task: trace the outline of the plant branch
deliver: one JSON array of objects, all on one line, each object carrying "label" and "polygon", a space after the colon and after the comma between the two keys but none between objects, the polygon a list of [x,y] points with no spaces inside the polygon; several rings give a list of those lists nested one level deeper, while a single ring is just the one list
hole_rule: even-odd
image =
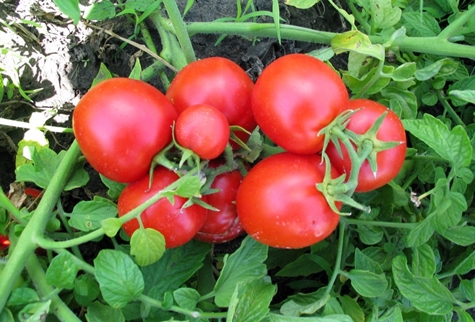
[{"label": "plant branch", "polygon": [[464,12],[455,20],[446,27],[439,33],[438,38],[445,40],[447,40],[452,36],[459,32],[459,29],[467,22],[471,19],[474,19],[475,15],[475,6],[472,5],[472,7],[468,9],[468,10]]}]

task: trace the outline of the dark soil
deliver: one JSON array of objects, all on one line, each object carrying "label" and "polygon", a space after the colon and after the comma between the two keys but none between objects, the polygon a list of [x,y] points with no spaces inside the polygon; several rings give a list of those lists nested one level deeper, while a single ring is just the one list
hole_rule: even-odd
[{"label": "dark soil", "polygon": [[[83,94],[88,90],[102,62],[117,76],[128,76],[136,56],[140,57],[142,66],[146,67],[152,63],[152,58],[131,45],[121,49],[122,41],[80,23],[76,26],[56,8],[53,2],[48,0],[7,0],[0,4],[0,19],[11,21],[22,19],[36,22],[40,27],[18,23],[12,25],[12,30],[2,29],[9,34],[24,57],[29,57],[29,64],[24,66],[21,71],[21,83],[24,89],[43,89],[32,97],[34,102],[28,103],[20,97],[14,100],[0,103],[0,116],[12,119],[27,120],[33,111],[53,109],[57,111],[57,115],[51,122],[55,125],[70,127],[70,117],[75,105]],[[236,36],[228,36],[218,45],[214,46],[220,35],[199,34],[191,37],[197,58],[216,56],[227,57],[240,65],[255,79],[266,65],[276,58],[289,53],[298,52],[308,52],[317,48],[321,45],[301,42],[284,40],[280,43],[275,39],[261,39],[255,41]],[[334,9],[320,5],[308,10],[298,10],[281,4],[281,17],[288,23],[320,30],[339,32],[347,27]],[[8,191],[9,184],[15,180],[14,174],[15,144],[22,138],[24,130],[0,127],[0,183],[4,191]],[[197,0],[186,16],[186,21],[212,21],[219,18],[236,16],[236,0]],[[133,34],[133,24],[124,17],[94,24],[126,38]],[[50,143],[53,149],[59,150],[67,147],[73,139],[71,134],[50,135]],[[87,196],[91,196],[97,193],[103,194],[104,187],[91,170],[92,179],[86,188]],[[271,1],[265,0],[254,1],[257,10],[272,10]],[[345,65],[345,57],[336,57],[332,62],[336,67]],[[158,80],[151,80],[152,84],[163,90]],[[187,0],[179,0],[178,4],[182,10]],[[150,28],[152,33],[158,34],[155,29]],[[157,35],[156,42],[161,42]]]}]

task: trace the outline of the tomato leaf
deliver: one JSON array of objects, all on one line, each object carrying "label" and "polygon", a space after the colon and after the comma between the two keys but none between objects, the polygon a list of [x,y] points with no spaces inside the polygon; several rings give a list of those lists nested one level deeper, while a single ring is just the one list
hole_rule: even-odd
[{"label": "tomato leaf", "polygon": [[96,195],[92,201],[81,201],[74,207],[72,212],[66,215],[70,217],[69,222],[70,226],[82,231],[89,231],[97,229],[101,227],[101,221],[107,218],[117,217],[117,208],[116,204],[107,199],[97,196]]},{"label": "tomato leaf", "polygon": [[435,274],[436,270],[435,256],[431,247],[426,244],[424,244],[416,248],[413,248],[412,267],[412,271],[416,276],[431,277]]},{"label": "tomato leaf", "polygon": [[128,254],[116,250],[102,249],[94,260],[95,270],[95,276],[100,286],[101,291],[105,301],[114,308],[123,308],[127,303],[137,299],[143,293],[144,287],[144,279],[138,267]]},{"label": "tomato leaf", "polygon": [[384,273],[377,274],[370,271],[355,269],[353,269],[343,275],[347,276],[351,280],[351,284],[353,287],[360,295],[371,298],[380,296],[387,290],[388,286],[388,282],[386,278]]},{"label": "tomato leaf", "polygon": [[194,274],[202,267],[204,258],[211,248],[209,244],[191,241],[182,246],[176,248],[168,249],[158,261],[152,264],[141,268],[146,284],[144,293],[157,299],[162,299],[167,290],[173,292],[189,279]]},{"label": "tomato leaf", "polygon": [[352,30],[339,34],[335,35],[331,42],[331,46],[334,52],[337,54],[343,53],[348,51],[352,51],[369,56],[376,58],[381,61],[384,60],[385,55],[383,46],[378,44],[372,44],[368,36],[357,30]]},{"label": "tomato leaf", "polygon": [[49,266],[46,272],[46,281],[51,285],[60,288],[73,289],[76,276],[79,269],[75,263],[71,253],[67,252],[64,252],[54,257]]},{"label": "tomato leaf", "polygon": [[85,19],[90,20],[102,21],[105,20],[110,19],[114,17],[116,13],[116,8],[112,2],[108,0],[102,0],[102,1],[95,3],[94,3],[86,8],[84,15]]},{"label": "tomato leaf", "polygon": [[117,200],[119,198],[120,194],[125,187],[127,185],[123,183],[119,183],[109,179],[100,174],[101,181],[105,184],[108,189],[107,195],[113,200]]},{"label": "tomato leaf", "polygon": [[141,78],[142,69],[140,61],[141,60],[137,58],[134,65],[132,70],[130,74],[129,73],[129,78],[140,80]]},{"label": "tomato leaf", "polygon": [[454,243],[461,246],[468,246],[475,243],[475,227],[471,226],[459,226],[457,227],[453,227],[446,230],[442,232],[442,236]]},{"label": "tomato leaf", "polygon": [[403,23],[407,29],[407,33],[409,36],[413,36],[430,37],[437,36],[441,30],[435,18],[429,14],[425,12],[411,11],[413,12],[404,12],[401,19]]},{"label": "tomato leaf", "polygon": [[113,78],[113,76],[111,72],[109,70],[104,63],[101,62],[99,70],[96,76],[93,80],[91,86],[91,88],[103,81],[108,79]]},{"label": "tomato leaf", "polygon": [[181,287],[183,288],[179,288],[173,292],[173,296],[177,304],[181,307],[190,310],[195,310],[197,304],[200,300],[201,296],[199,292],[195,289],[193,288]]},{"label": "tomato leaf", "polygon": [[234,322],[245,321],[261,321],[270,310],[269,306],[276,291],[276,286],[271,283],[269,278],[261,278],[248,281],[244,283],[239,283],[236,287],[234,292],[231,298],[226,321]]},{"label": "tomato leaf", "polygon": [[97,301],[89,305],[87,310],[86,317],[87,321],[93,321],[114,322],[125,322],[125,318],[121,310],[102,304]]},{"label": "tomato leaf", "polygon": [[312,7],[316,4],[320,2],[320,0],[286,0],[285,3],[285,4],[296,7],[296,8],[301,9],[307,9]]},{"label": "tomato leaf", "polygon": [[90,305],[94,300],[96,300],[100,293],[100,289],[98,284],[92,275],[88,274],[84,274],[77,277],[75,281],[74,288],[74,297],[78,304],[86,307]]},{"label": "tomato leaf", "polygon": [[459,263],[456,266],[453,270],[454,275],[462,275],[466,274],[474,269],[475,269],[475,251],[473,251],[467,256],[466,254],[462,254],[463,256],[463,260]]},{"label": "tomato leaf", "polygon": [[[62,151],[58,154],[49,148],[43,147],[38,150],[33,147],[29,147],[31,154],[32,164],[25,164],[19,167],[15,171],[17,182],[33,182],[40,187],[44,189],[48,186],[60,163],[64,158],[66,151]],[[89,175],[82,167],[82,163],[77,163],[76,167],[69,178],[64,188],[65,191],[71,190],[85,185],[89,180]]]},{"label": "tomato leaf", "polygon": [[79,0],[53,0],[53,1],[63,13],[72,19],[75,25],[78,23],[81,16],[79,5]]},{"label": "tomato leaf", "polygon": [[464,128],[460,126],[456,126],[451,130],[449,130],[446,124],[429,114],[424,114],[423,119],[407,120],[403,120],[403,122],[405,129],[425,143],[443,158],[451,163],[452,167],[457,169],[469,166],[472,158],[472,147],[467,133]]},{"label": "tomato leaf", "polygon": [[154,263],[160,259],[163,255],[165,251],[165,239],[163,235],[156,230],[149,228],[144,229],[137,229],[133,234],[131,238],[130,243],[131,248],[130,253],[131,255],[135,256],[135,260],[139,266],[145,266],[150,265]]},{"label": "tomato leaf", "polygon": [[121,221],[117,218],[107,218],[103,220],[100,223],[105,233],[108,237],[114,237],[122,226],[122,225]]},{"label": "tomato leaf", "polygon": [[318,310],[325,306],[328,301],[331,297],[329,294],[325,294],[325,289],[321,288],[318,291],[306,294],[302,293],[290,296],[286,302],[282,305],[280,309],[280,313],[286,316],[293,316],[297,317],[303,314],[314,314]]},{"label": "tomato leaf", "polygon": [[219,307],[227,307],[229,303],[235,288],[238,283],[242,283],[265,276],[267,272],[264,262],[267,257],[267,253],[268,247],[247,236],[243,241],[240,247],[231,255],[226,254],[223,260],[224,262],[224,266],[214,288],[215,302]]},{"label": "tomato leaf", "polygon": [[428,314],[437,315],[447,314],[452,311],[453,305],[456,301],[454,297],[450,291],[434,277],[428,277],[414,276],[409,270],[407,264],[407,260],[404,255],[400,255],[394,258],[392,266],[393,271],[394,281],[404,297],[411,301],[411,304],[419,310]]}]

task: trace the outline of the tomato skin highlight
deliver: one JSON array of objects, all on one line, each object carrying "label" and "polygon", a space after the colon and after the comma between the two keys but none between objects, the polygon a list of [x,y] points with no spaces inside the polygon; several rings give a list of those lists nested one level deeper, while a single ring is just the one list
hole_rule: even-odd
[{"label": "tomato skin highlight", "polygon": [[[361,168],[358,179],[358,185],[355,192],[366,192],[374,190],[386,184],[396,177],[403,165],[405,158],[407,146],[405,129],[399,117],[385,106],[377,102],[366,99],[356,99],[349,102],[347,109],[352,110],[361,109],[351,116],[347,128],[352,131],[359,134],[363,134],[370,128],[377,118],[387,111],[388,112],[377,134],[377,139],[384,141],[394,141],[402,143],[393,148],[379,152],[376,157],[378,169],[376,175],[372,171],[368,161],[364,162]],[[350,174],[352,166],[350,157],[346,148],[340,144],[343,156],[343,159],[339,154],[334,144],[331,141],[326,152],[329,157],[332,165],[341,173]]]},{"label": "tomato skin highlight", "polygon": [[224,173],[216,177],[211,186],[212,189],[220,189],[220,191],[206,196],[208,204],[220,210],[218,211],[208,210],[208,216],[206,222],[195,237],[195,239],[205,242],[214,243],[222,243],[230,241],[242,234],[243,229],[238,217],[235,204],[237,191],[243,179],[241,173],[237,170]]},{"label": "tomato skin highlight", "polygon": [[[213,106],[222,112],[226,117],[230,125],[237,125],[251,132],[253,131],[256,125],[251,107],[251,98],[254,85],[253,81],[242,68],[231,60],[221,57],[208,57],[191,63],[180,70],[172,81],[167,91],[166,95],[174,105],[179,113],[192,106],[198,104],[205,104]],[[249,136],[243,132],[235,132],[239,138],[246,142]]]},{"label": "tomato skin highlight", "polygon": [[128,183],[139,179],[147,174],[154,155],[171,142],[172,138],[171,128],[178,115],[174,107],[159,90],[147,83],[137,80],[125,78],[113,78],[104,81],[95,86],[82,97],[75,109],[73,115],[73,130],[82,152],[93,168],[106,177],[114,181]]},{"label": "tomato skin highlight", "polygon": [[[303,248],[319,242],[329,236],[336,228],[341,217],[331,209],[322,193],[316,189],[316,184],[323,182],[325,167],[319,155],[300,155],[284,152],[266,158],[253,167],[244,178],[238,191],[236,199],[236,204],[239,218],[245,231],[252,237],[262,243],[277,248]],[[337,177],[338,173],[332,168],[332,176]],[[338,210],[342,204],[337,204]]]},{"label": "tomato skin highlight", "polygon": [[332,121],[344,108],[348,102],[349,98],[348,92],[343,82],[337,73],[324,63],[316,58],[303,54],[290,54],[279,58],[267,66],[257,80],[254,89],[252,99],[252,108],[256,121],[264,133],[275,143],[290,152],[300,154],[313,154],[321,151],[323,144],[323,136],[318,136],[318,132]]},{"label": "tomato skin highlight", "polygon": [[[144,228],[152,228],[160,232],[165,236],[166,248],[172,248],[180,246],[186,243],[192,239],[205,223],[208,210],[196,204],[181,210],[187,199],[181,197],[175,196],[173,205],[164,197],[140,214]],[[120,217],[135,208],[178,179],[178,175],[161,166],[154,169],[152,186],[149,190],[149,177],[148,175],[137,181],[130,184],[125,187],[120,196],[118,202],[118,213]],[[137,219],[132,219],[121,226],[130,237],[139,227],[139,223]]]},{"label": "tomato skin highlight", "polygon": [[175,136],[176,140],[180,145],[193,151],[202,159],[216,159],[225,149],[230,137],[230,130],[228,121],[222,112],[212,106],[204,104],[198,104],[185,109],[178,117],[175,126]]}]

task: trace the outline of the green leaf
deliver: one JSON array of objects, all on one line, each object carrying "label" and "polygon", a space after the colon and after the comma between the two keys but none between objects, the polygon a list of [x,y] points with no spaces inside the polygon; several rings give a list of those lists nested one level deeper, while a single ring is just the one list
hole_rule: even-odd
[{"label": "green leaf", "polygon": [[396,67],[396,68],[391,74],[391,79],[397,82],[401,82],[408,81],[414,79],[414,74],[416,71],[416,63],[414,62],[407,62],[409,63],[404,63]]},{"label": "green leaf", "polygon": [[327,304],[327,303],[331,297],[329,294],[325,294],[325,290],[326,289],[322,288],[315,292],[305,294],[301,293],[294,295],[289,296],[287,301],[283,303],[280,309],[280,313],[287,316],[299,316],[305,314],[309,315],[313,314]]},{"label": "green leaf", "polygon": [[125,188],[126,184],[113,181],[107,178],[100,174],[100,176],[101,180],[108,189],[107,195],[113,200],[118,200],[120,194],[124,188]]},{"label": "green leaf", "polygon": [[356,291],[361,295],[367,297],[377,297],[381,295],[385,292],[388,287],[388,282],[386,278],[384,273],[378,274],[369,271],[363,270],[353,269],[344,275],[351,279],[351,284]]},{"label": "green leaf", "polygon": [[425,143],[444,159],[450,162],[452,166],[456,169],[469,166],[472,156],[472,147],[466,131],[462,126],[456,126],[451,130],[449,130],[446,124],[429,114],[424,114],[423,119],[407,120],[403,120],[403,122],[405,129]]},{"label": "green leaf", "polygon": [[393,7],[391,0],[382,0],[384,1],[378,0],[380,1],[370,1],[370,7],[372,19],[372,28],[380,30],[386,28],[391,27],[398,23],[401,18],[402,13],[401,9],[397,7]]},{"label": "green leaf", "polygon": [[38,293],[34,289],[26,287],[19,287],[21,288],[14,289],[9,297],[7,302],[7,306],[11,308],[14,308],[19,307],[17,308],[23,307],[30,303],[36,302],[41,300],[40,299]]},{"label": "green leaf", "polygon": [[240,247],[231,255],[226,254],[223,260],[224,262],[224,266],[216,283],[214,288],[215,300],[216,305],[223,307],[227,307],[235,288],[238,283],[243,283],[250,280],[260,278],[266,275],[267,271],[264,261],[266,260],[268,247],[247,236],[243,241]]},{"label": "green leaf", "polygon": [[75,264],[73,256],[68,252],[63,252],[52,259],[52,260],[46,272],[46,281],[51,285],[60,288],[73,289],[77,273],[79,270],[78,266]]},{"label": "green leaf", "polygon": [[475,90],[450,90],[448,94],[452,96],[454,96],[461,100],[462,100],[468,103],[475,104]]},{"label": "green leaf", "polygon": [[435,76],[446,76],[455,73],[458,67],[458,63],[453,60],[454,59],[448,58],[443,58],[421,69],[418,69],[414,74],[417,80],[424,81],[429,79]]},{"label": "green leaf", "polygon": [[194,241],[190,241],[184,245],[176,248],[167,249],[163,256],[155,263],[141,268],[145,281],[145,288],[144,293],[157,299],[162,300],[164,294],[168,291],[173,292],[181,286],[202,267],[204,259],[211,249],[211,245],[204,243]]},{"label": "green leaf", "polygon": [[184,176],[182,177],[177,181],[178,185],[175,191],[175,194],[181,197],[185,198],[189,198],[200,195],[200,190],[202,186],[202,182],[200,178],[200,177],[193,175],[189,176]]},{"label": "green leaf", "polygon": [[141,80],[142,69],[140,61],[141,60],[137,58],[135,62],[134,66],[129,76],[129,78],[134,79]]},{"label": "green leaf", "polygon": [[52,301],[50,300],[42,300],[44,301],[28,304],[24,307],[17,313],[20,318],[21,316],[21,321],[27,321],[25,322],[34,321],[41,321],[45,318],[44,317],[48,315]]},{"label": "green leaf", "polygon": [[352,298],[347,295],[345,295],[339,298],[342,305],[344,312],[351,317],[354,322],[364,322],[365,320],[365,315],[362,309],[356,300]]},{"label": "green leaf", "polygon": [[127,0],[125,4],[125,8],[127,9],[131,9],[132,11],[136,11],[143,12],[147,10],[150,6],[155,5],[157,1],[155,0]]},{"label": "green leaf", "polygon": [[121,221],[117,218],[108,218],[101,221],[101,226],[103,229],[105,234],[109,237],[114,237],[120,229],[122,225]]},{"label": "green leaf", "polygon": [[465,198],[461,193],[449,191],[449,192],[445,194],[441,193],[440,202],[434,202],[435,210],[430,216],[431,225],[437,232],[441,234],[449,228],[456,226],[460,221],[462,217],[463,212],[467,209],[467,204]]},{"label": "green leaf", "polygon": [[457,227],[453,227],[446,230],[441,233],[441,235],[456,244],[462,246],[468,246],[475,243],[475,227],[471,226],[459,226]]},{"label": "green leaf", "polygon": [[99,297],[100,291],[99,285],[92,275],[88,274],[79,275],[75,281],[74,288],[74,297],[77,303],[82,306],[86,307],[90,305],[94,301]]},{"label": "green leaf", "polygon": [[381,316],[377,319],[372,321],[377,322],[404,322],[401,310],[398,306],[397,306],[390,308]]},{"label": "green leaf", "polygon": [[[51,149],[44,147],[38,150],[32,147],[29,147],[31,154],[33,164],[24,164],[15,170],[16,178],[16,182],[33,182],[40,187],[44,189],[48,186],[58,167],[64,157],[66,152],[64,150],[57,154]],[[66,183],[64,190],[66,191],[83,186],[89,181],[89,175],[82,167],[82,163],[78,163],[76,167]]]},{"label": "green leaf", "polygon": [[397,87],[390,86],[382,89],[381,94],[386,98],[390,100],[390,107],[396,114],[401,115],[403,119],[410,119],[414,118],[417,114],[418,108],[417,98],[414,93],[404,89],[397,88]]},{"label": "green leaf", "polygon": [[372,44],[368,36],[357,30],[352,30],[346,32],[335,35],[331,41],[331,46],[333,50],[336,54],[340,54],[348,51],[352,51],[369,56],[374,57],[381,61],[385,59],[385,54],[383,46],[378,44]]},{"label": "green leaf", "polygon": [[138,298],[143,293],[144,287],[144,280],[139,268],[128,255],[120,251],[114,250],[102,249],[94,260],[95,270],[95,276],[100,286],[101,291],[105,301],[114,308],[119,308],[123,307],[128,303]]},{"label": "green leaf", "polygon": [[381,227],[364,225],[365,224],[361,225],[357,225],[357,229],[361,242],[367,245],[374,245],[380,242],[382,239],[384,232],[382,228]]},{"label": "green leaf", "polygon": [[102,0],[102,1],[95,3],[94,3],[86,8],[84,15],[85,19],[90,20],[102,21],[105,20],[110,19],[114,17],[116,13],[116,9],[114,5],[111,1],[107,0]]},{"label": "green leaf", "polygon": [[431,224],[430,219],[426,219],[422,221],[418,223],[418,224],[415,228],[411,229],[408,235],[407,236],[407,247],[417,247],[425,243],[433,235],[434,231],[434,230]]},{"label": "green leaf", "polygon": [[285,0],[285,4],[296,7],[296,8],[301,9],[307,9],[312,7],[316,4],[320,2],[322,0]]},{"label": "green leaf", "polygon": [[72,19],[75,25],[79,22],[80,16],[81,15],[79,5],[79,1],[77,0],[53,0],[53,1],[60,10],[66,15]]},{"label": "green leaf", "polygon": [[404,12],[401,19],[404,26],[406,27],[408,36],[434,37],[438,35],[441,30],[437,21],[437,20],[427,13],[423,12],[414,11],[412,12]]},{"label": "green leaf", "polygon": [[130,254],[135,256],[135,260],[139,266],[144,266],[151,265],[160,259],[163,255],[165,251],[165,239],[163,235],[158,231],[151,228],[144,229],[137,229],[132,235],[130,242],[131,249]]},{"label": "green leaf", "polygon": [[[469,91],[474,89],[475,87],[475,75],[469,77],[468,76],[461,79],[457,81],[449,87],[449,89],[448,93],[451,93],[453,91],[457,91],[454,93],[458,93],[460,91]],[[451,101],[454,106],[461,106],[466,105],[467,101],[463,99],[459,99],[456,95],[451,95],[448,97],[452,100]]]},{"label": "green leaf", "polygon": [[412,271],[414,275],[418,276],[427,277],[431,277],[435,274],[436,270],[435,256],[431,247],[426,244],[424,244],[416,248],[413,248],[412,265]]},{"label": "green leaf", "polygon": [[117,208],[116,204],[109,200],[99,196],[94,196],[94,199],[91,201],[80,201],[73,209],[72,213],[66,215],[70,218],[68,222],[73,227],[77,229],[85,232],[97,229],[101,227],[101,221],[108,218],[117,217]]},{"label": "green leaf", "polygon": [[464,259],[457,265],[453,271],[454,276],[455,275],[461,275],[466,274],[472,270],[475,269],[475,252],[474,250],[471,254]]},{"label": "green leaf", "polygon": [[355,268],[359,270],[369,271],[374,273],[377,274],[382,274],[383,272],[379,263],[374,260],[370,257],[357,248],[355,251]]},{"label": "green leaf", "polygon": [[270,310],[269,306],[276,291],[276,286],[272,285],[269,278],[258,278],[260,279],[251,280],[244,283],[239,283],[235,289],[231,299],[226,321],[233,322],[248,322],[261,321]]},{"label": "green leaf", "polygon": [[91,88],[103,81],[108,79],[113,78],[113,76],[111,72],[108,69],[105,64],[101,62],[99,70],[96,76],[93,80],[91,86]]},{"label": "green leaf", "polygon": [[183,287],[181,288],[176,289],[178,290],[173,291],[173,296],[177,304],[181,307],[190,310],[195,310],[197,303],[200,302],[201,295],[200,294],[197,290],[192,288]]},{"label": "green leaf", "polygon": [[104,305],[96,301],[91,304],[88,308],[86,315],[86,320],[89,322],[94,322],[98,321],[105,322],[125,322],[125,318],[120,309],[109,307],[111,306]]},{"label": "green leaf", "polygon": [[269,313],[267,317],[263,322],[354,322],[350,316],[342,314],[335,314],[327,315],[323,317],[302,317],[286,316],[280,315],[273,313]]},{"label": "green leaf", "polygon": [[435,315],[441,315],[449,313],[452,311],[455,299],[448,289],[443,285],[435,277],[429,278],[425,277],[415,276],[409,271],[407,264],[407,259],[402,254],[393,259],[393,263],[392,265],[394,280],[402,295],[412,302],[410,303],[419,310],[428,314]]}]

